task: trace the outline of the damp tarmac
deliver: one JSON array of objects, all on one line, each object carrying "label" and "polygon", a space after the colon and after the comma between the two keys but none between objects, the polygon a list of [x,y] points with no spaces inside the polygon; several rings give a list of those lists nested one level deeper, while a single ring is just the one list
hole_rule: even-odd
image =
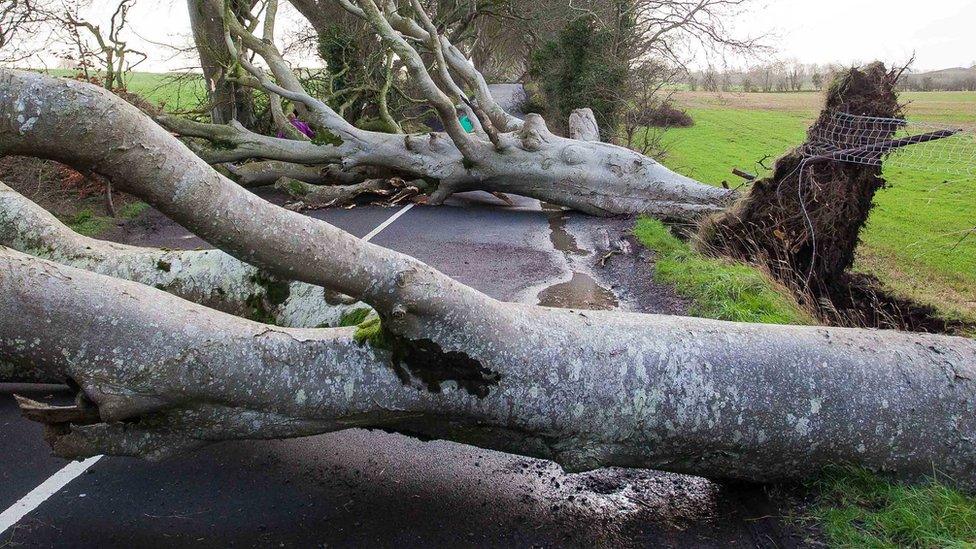
[{"label": "damp tarmac", "polygon": [[[538,305],[562,308],[573,308],[593,310],[612,310],[618,308],[619,300],[612,290],[602,285],[588,273],[577,270],[571,270],[571,278],[567,281],[557,283],[542,290],[538,295]],[[567,214],[562,209],[543,204],[542,210],[547,213],[551,244],[556,251],[567,255],[567,264],[571,256],[593,258],[595,251],[580,248],[575,238],[566,230]]]}]

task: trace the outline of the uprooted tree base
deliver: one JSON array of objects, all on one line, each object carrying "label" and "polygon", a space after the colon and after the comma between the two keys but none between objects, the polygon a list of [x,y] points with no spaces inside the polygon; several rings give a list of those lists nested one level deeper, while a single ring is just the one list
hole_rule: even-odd
[{"label": "uprooted tree base", "polygon": [[976,324],[962,320],[947,318],[934,307],[917,302],[911,299],[895,295],[886,289],[877,277],[865,273],[845,272],[829,285],[829,300],[819,302],[818,313],[831,325],[857,327],[866,327],[907,331],[964,335],[976,333]]},{"label": "uprooted tree base", "polygon": [[[698,233],[699,245],[707,251],[761,263],[778,279],[794,290],[802,301],[831,324],[893,328],[917,331],[950,332],[965,331],[967,327],[940,319],[933,309],[887,294],[875,280],[846,272],[853,263],[860,233],[868,218],[876,192],[885,186],[881,166],[839,161],[811,154],[812,145],[820,136],[829,135],[841,150],[865,145],[859,135],[845,135],[833,126],[837,113],[893,119],[903,118],[895,88],[900,72],[887,70],[882,64],[876,63],[860,69],[852,69],[839,76],[829,88],[821,115],[808,131],[808,141],[779,159],[771,176],[755,182],[747,195],[727,210],[703,221]],[[871,136],[880,141],[891,138],[891,134]]]}]

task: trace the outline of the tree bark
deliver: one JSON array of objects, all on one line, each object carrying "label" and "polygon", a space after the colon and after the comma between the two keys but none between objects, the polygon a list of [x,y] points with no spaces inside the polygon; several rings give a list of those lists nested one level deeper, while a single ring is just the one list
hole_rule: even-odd
[{"label": "tree bark", "polygon": [[332,207],[351,206],[356,205],[356,200],[362,196],[373,196],[374,198],[389,197],[397,201],[404,200],[419,193],[421,188],[427,187],[423,180],[408,183],[398,179],[367,179],[359,183],[347,185],[323,186],[312,185],[299,180],[286,177],[282,177],[276,182],[275,187],[284,191],[296,201],[286,205],[287,208],[299,211]]},{"label": "tree bark", "polygon": [[362,182],[368,178],[360,173],[344,172],[334,164],[314,166],[277,161],[256,161],[238,165],[230,163],[223,166],[231,174],[231,178],[246,188],[252,188],[273,185],[281,178],[289,178],[313,185],[350,185]]},{"label": "tree bark", "polygon": [[584,141],[600,141],[599,128],[593,112],[590,108],[582,108],[573,110],[569,118],[569,138]]},{"label": "tree bark", "polygon": [[210,102],[211,118],[215,124],[226,124],[235,119],[246,127],[254,127],[257,121],[254,109],[253,92],[228,79],[228,70],[233,60],[224,42],[223,18],[222,10],[206,0],[187,0],[187,5],[192,33],[199,57]]},{"label": "tree bark", "polygon": [[[852,463],[913,478],[939,470],[967,487],[976,487],[976,342],[962,338],[848,329],[758,325],[664,316],[552,309],[498,302],[405,255],[366,243],[330,225],[268,204],[218,173],[132,107],[91,85],[10,71],[0,76],[0,152],[52,158],[104,176],[150,203],[213,244],[276,275],[333,289],[370,303],[382,319],[354,330],[300,330],[270,327],[218,313],[134,283],[115,280],[6,251],[0,254],[0,360],[14,365],[33,364],[70,376],[99,413],[93,425],[54,423],[54,449],[67,456],[110,453],[161,456],[221,439],[296,436],[357,426],[379,427],[553,459],[574,471],[608,465],[655,468],[707,476],[761,481],[806,478],[832,463]],[[37,419],[50,418],[42,406],[24,402],[28,414]]]},{"label": "tree bark", "polygon": [[125,245],[94,239],[77,234],[44,209],[0,182],[0,245],[69,266],[141,283],[223,312],[280,326],[301,327],[338,326],[344,315],[367,306],[340,294],[309,284],[282,279],[268,272],[242,262],[220,250],[164,250]]},{"label": "tree bark", "polygon": [[[973,451],[976,344],[964,339],[852,330],[749,325],[629,314],[573,311],[498,304],[494,339],[505,351],[447,352],[428,341],[410,350],[358,342],[355,329],[300,330],[270,327],[212,311],[146,287],[38,260],[10,251],[0,253],[0,359],[16,364],[27,361],[72,378],[99,415],[91,426],[53,421],[51,442],[58,455],[77,457],[107,453],[159,458],[217,440],[300,436],[355,427],[374,427],[555,460],[571,471],[612,465],[663,469],[712,477],[763,481],[806,478],[832,463],[856,463],[913,478],[939,471],[969,487],[976,487],[976,455]],[[628,333],[627,344],[621,344],[618,333]]]}]

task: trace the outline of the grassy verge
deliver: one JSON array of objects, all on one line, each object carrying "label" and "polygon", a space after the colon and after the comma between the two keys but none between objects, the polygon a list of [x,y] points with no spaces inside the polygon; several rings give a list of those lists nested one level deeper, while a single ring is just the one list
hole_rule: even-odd
[{"label": "grassy verge", "polygon": [[814,519],[833,546],[890,548],[903,547],[976,547],[976,498],[966,496],[937,480],[922,485],[912,486],[887,481],[863,470],[846,468],[829,472],[817,485],[820,492],[820,502],[810,510],[809,518]]},{"label": "grassy verge", "polygon": [[[816,502],[792,518],[799,523],[814,523],[832,547],[976,547],[976,500],[937,480],[915,485],[896,483],[861,469],[838,468],[827,473],[811,486]],[[813,322],[784,291],[758,270],[748,265],[705,257],[697,253],[675,236],[659,221],[643,218],[636,223],[635,235],[641,243],[656,253],[655,280],[675,286],[678,293],[692,301],[691,315],[726,320],[786,324],[807,324]]]},{"label": "grassy verge", "polygon": [[[938,144],[916,146],[914,152],[926,158],[925,164],[912,168],[891,166],[884,171],[890,186],[877,194],[875,207],[863,234],[854,269],[875,275],[892,291],[935,307],[947,318],[976,322],[976,233],[976,216],[970,206],[976,202],[976,178],[947,175],[946,161],[937,154]],[[736,186],[742,182],[729,173],[735,167],[765,176],[774,159],[803,140],[805,129],[817,113],[822,97],[816,93],[787,94],[712,94],[689,91],[678,96],[696,122],[694,127],[669,130],[663,138],[670,155],[663,162],[673,170],[717,186],[724,181]],[[907,113],[912,119],[976,129],[976,93],[966,92],[902,94],[909,103]]]},{"label": "grassy verge", "polygon": [[656,253],[655,280],[675,287],[678,294],[693,301],[689,313],[694,316],[732,321],[780,324],[809,324],[813,321],[786,292],[778,291],[775,284],[754,267],[745,264],[705,257],[695,252],[684,242],[673,236],[667,227],[659,221],[643,217],[637,224],[634,234],[642,244]]}]

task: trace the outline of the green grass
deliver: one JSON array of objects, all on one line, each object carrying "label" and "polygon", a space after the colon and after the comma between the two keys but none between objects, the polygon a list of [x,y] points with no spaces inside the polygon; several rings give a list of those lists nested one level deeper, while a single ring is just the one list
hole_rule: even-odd
[{"label": "green grass", "polygon": [[761,176],[769,174],[759,163],[766,156],[766,167],[771,168],[774,160],[792,147],[803,141],[809,117],[798,113],[736,109],[689,109],[689,113],[696,123],[693,127],[668,130],[662,137],[662,143],[668,152],[663,162],[671,169],[709,184],[718,185],[724,181],[733,186],[741,184],[743,180],[731,174],[731,169],[736,167]]},{"label": "green grass", "polygon": [[141,202],[133,202],[125,205],[118,209],[118,217],[104,216],[96,214],[93,209],[87,208],[83,209],[67,219],[63,220],[66,225],[74,231],[85,236],[96,237],[110,228],[121,220],[131,219],[136,217],[148,207],[148,204]]},{"label": "green grass", "polygon": [[966,496],[937,480],[914,486],[888,481],[862,469],[844,468],[829,472],[817,485],[821,500],[811,509],[809,517],[817,522],[831,546],[885,548],[908,547],[976,547],[976,498]]},{"label": "green grass", "polygon": [[[875,275],[894,292],[935,307],[949,318],[976,321],[976,212],[976,178],[944,174],[952,168],[934,156],[927,160],[928,166],[920,168],[893,167],[884,169],[890,187],[876,194],[876,205],[865,228],[854,269]],[[743,181],[729,173],[734,166],[759,175],[767,175],[775,158],[803,141],[805,129],[817,113],[819,94],[747,94],[720,96],[697,94],[686,99],[696,126],[669,130],[663,138],[669,153],[663,162],[674,170],[710,184],[718,185],[725,181],[734,187]],[[903,99],[911,102],[908,108],[910,119],[957,124],[976,129],[976,93],[946,92],[926,94],[904,94]],[[916,152],[923,153],[940,145],[916,145]],[[765,168],[759,163],[766,156]]]},{"label": "green grass", "polygon": [[133,219],[147,209],[149,206],[148,204],[140,201],[136,201],[123,205],[117,212],[120,218],[127,219]]},{"label": "green grass", "polygon": [[202,103],[205,97],[205,89],[203,80],[199,75],[174,73],[175,74],[133,73],[127,84],[128,90],[163,106],[167,111],[176,112],[193,109]]},{"label": "green grass", "polygon": [[85,236],[93,237],[98,235],[110,228],[114,221],[111,217],[96,215],[93,210],[87,208],[80,211],[66,221],[65,224],[74,231]]},{"label": "green grass", "polygon": [[[200,75],[193,73],[156,73],[134,72],[129,74],[126,86],[130,92],[135,93],[155,104],[162,106],[167,112],[180,112],[194,109],[199,106],[205,97],[204,81]],[[48,70],[47,73],[55,76],[72,77],[77,73],[71,70]]]},{"label": "green grass", "polygon": [[813,320],[800,309],[786,293],[779,291],[773,282],[752,266],[724,260],[704,257],[691,249],[686,243],[673,236],[667,227],[658,220],[643,218],[637,221],[635,235],[642,244],[656,254],[654,278],[658,282],[674,286],[679,294],[691,300],[692,304],[689,314],[701,317],[740,322],[754,322],[776,324],[810,324]]}]

